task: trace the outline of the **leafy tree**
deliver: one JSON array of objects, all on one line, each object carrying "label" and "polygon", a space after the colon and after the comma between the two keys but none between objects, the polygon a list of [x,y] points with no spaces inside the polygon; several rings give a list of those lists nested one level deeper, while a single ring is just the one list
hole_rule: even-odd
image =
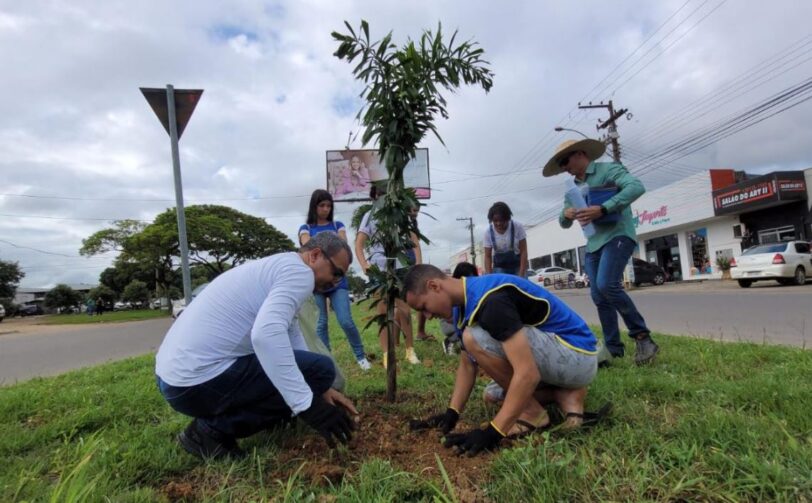
[{"label": "leafy tree", "polygon": [[[216,205],[197,205],[186,208],[187,233],[191,263],[204,266],[216,275],[245,261],[295,249],[293,242],[283,233],[267,223],[261,218],[246,214],[232,208]],[[160,226],[164,232],[170,232],[177,248],[177,230],[175,209],[170,209],[156,217],[153,226]]]},{"label": "leafy tree", "polygon": [[112,306],[116,301],[119,296],[116,292],[109,287],[102,284],[92,289],[88,292],[87,297],[88,298],[96,300],[101,299],[105,306]]},{"label": "leafy tree", "polygon": [[[152,224],[146,225],[136,221],[128,220],[116,221],[114,228],[100,230],[84,240],[80,253],[84,255],[93,255],[113,250],[121,251],[113,270],[107,269],[101,275],[100,282],[123,294],[124,288],[135,279],[146,283],[148,288],[167,293],[171,287],[180,281],[175,269],[180,261],[179,241],[175,209],[168,209],[156,217]],[[186,207],[187,230],[191,263],[206,269],[206,279],[201,279],[200,283],[208,281],[231,267],[252,259],[294,249],[294,244],[286,236],[261,218],[252,216],[224,206],[210,205]]]},{"label": "leafy tree", "polygon": [[150,289],[156,289],[156,273],[155,269],[150,269],[147,265],[132,261],[129,262],[119,258],[114,261],[113,266],[103,270],[99,278],[99,282],[115,292],[117,297],[120,297],[126,287],[132,280],[137,279],[146,283]]},{"label": "leafy tree", "polygon": [[134,280],[125,287],[122,297],[122,301],[136,305],[143,306],[149,303],[150,292],[144,282],[138,280]]},{"label": "leafy tree", "polygon": [[67,285],[63,284],[59,284],[46,293],[44,300],[44,306],[55,309],[69,309],[75,307],[79,307],[82,301],[82,294],[74,290]]},{"label": "leafy tree", "polygon": [[366,281],[355,272],[351,267],[348,271],[347,277],[349,289],[356,297],[356,298],[360,298],[365,293],[367,286]]},{"label": "leafy tree", "polygon": [[25,275],[17,262],[13,262],[0,260],[0,298],[5,298],[9,299],[13,298],[20,281]]},{"label": "leafy tree", "polygon": [[98,231],[82,241],[83,244],[79,251],[80,255],[90,256],[113,251],[123,251],[125,243],[127,239],[143,230],[145,226],[141,221],[129,220],[125,220],[113,221],[114,227]]},{"label": "leafy tree", "polygon": [[409,38],[401,49],[391,42],[392,32],[379,41],[370,42],[368,22],[362,20],[359,34],[345,21],[349,34],[332,33],[333,38],[340,43],[335,56],[350,63],[360,58],[352,73],[366,85],[360,96],[367,101],[357,115],[365,129],[362,138],[364,145],[374,140],[385,163],[389,175],[385,193],[375,201],[371,210],[380,230],[370,239],[383,245],[387,261],[387,271],[379,271],[373,266],[369,275],[385,289],[389,307],[385,316],[376,317],[377,322],[388,327],[387,399],[394,401],[396,394],[394,303],[400,288],[400,282],[394,273],[396,252],[402,255],[410,245],[410,233],[415,232],[424,242],[428,242],[408,217],[409,210],[420,205],[413,190],[405,188],[402,171],[414,157],[419,143],[429,131],[443,143],[435,124],[436,117],[449,118],[441,90],[454,91],[461,83],[480,85],[487,93],[492,85],[492,74],[486,61],[480,59],[484,52],[475,42],[456,43],[456,31],[446,45],[440,25],[435,32],[425,30],[417,43]]}]

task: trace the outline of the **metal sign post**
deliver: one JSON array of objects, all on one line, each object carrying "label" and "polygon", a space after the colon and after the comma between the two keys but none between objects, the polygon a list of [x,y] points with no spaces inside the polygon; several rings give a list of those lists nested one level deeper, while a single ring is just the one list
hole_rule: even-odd
[{"label": "metal sign post", "polygon": [[140,88],[143,94],[170,136],[175,190],[179,240],[184,296],[187,306],[191,301],[191,280],[188,255],[188,245],[179,156],[178,142],[202,94],[203,90],[175,90],[172,85],[167,85],[165,89]]}]

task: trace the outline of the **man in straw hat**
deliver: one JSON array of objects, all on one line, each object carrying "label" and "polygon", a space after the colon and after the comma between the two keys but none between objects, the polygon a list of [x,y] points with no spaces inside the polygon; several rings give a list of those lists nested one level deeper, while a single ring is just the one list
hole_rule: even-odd
[{"label": "man in straw hat", "polygon": [[576,219],[582,226],[590,223],[594,225],[595,233],[588,237],[584,267],[590,279],[592,298],[597,308],[602,327],[606,348],[613,357],[623,357],[624,346],[620,338],[617,314],[621,315],[636,345],[635,362],[639,365],[651,362],[660,349],[651,338],[646,323],[631,299],[624,291],[621,285],[623,272],[636,245],[636,234],[630,205],[645,192],[644,185],[621,164],[613,162],[595,162],[605,151],[605,144],[593,139],[567,140],[559,145],[554,154],[543,168],[543,176],[550,177],[565,172],[574,177],[577,185],[589,187],[588,207],[576,210],[567,197],[559,219],[560,226],[568,229]]}]

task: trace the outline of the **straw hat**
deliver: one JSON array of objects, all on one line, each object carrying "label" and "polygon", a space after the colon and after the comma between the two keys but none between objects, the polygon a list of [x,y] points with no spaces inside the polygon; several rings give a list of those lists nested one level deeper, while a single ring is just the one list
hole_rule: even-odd
[{"label": "straw hat", "polygon": [[558,146],[555,153],[549,161],[545,165],[542,172],[544,177],[549,177],[557,175],[565,171],[563,168],[558,165],[559,160],[573,152],[581,151],[585,152],[590,161],[596,160],[604,154],[606,147],[604,143],[600,141],[592,139],[584,139],[582,140],[569,140],[565,141]]}]

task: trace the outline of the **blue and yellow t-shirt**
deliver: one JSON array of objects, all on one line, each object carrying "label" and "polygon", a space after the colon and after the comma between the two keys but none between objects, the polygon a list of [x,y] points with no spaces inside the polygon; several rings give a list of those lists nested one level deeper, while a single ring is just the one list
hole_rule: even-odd
[{"label": "blue and yellow t-shirt", "polygon": [[465,286],[465,303],[462,307],[462,314],[457,321],[459,328],[476,325],[480,325],[495,339],[504,341],[526,325],[531,325],[543,331],[556,334],[561,343],[580,352],[591,354],[596,352],[596,338],[583,319],[568,306],[541,286],[516,276],[503,274],[491,274],[486,276],[462,278]]}]

